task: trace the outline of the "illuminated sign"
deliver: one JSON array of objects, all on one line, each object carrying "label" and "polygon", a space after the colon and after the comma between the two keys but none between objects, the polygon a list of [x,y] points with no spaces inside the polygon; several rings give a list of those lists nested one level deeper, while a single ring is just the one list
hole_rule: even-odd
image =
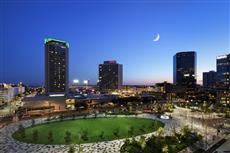
[{"label": "illuminated sign", "polygon": [[218,56],[217,59],[222,59],[227,58],[227,55],[220,55],[222,56]]},{"label": "illuminated sign", "polygon": [[44,43],[46,44],[48,42],[53,41],[60,42],[66,44],[66,45],[69,49],[69,43],[65,41],[52,38],[45,38]]}]

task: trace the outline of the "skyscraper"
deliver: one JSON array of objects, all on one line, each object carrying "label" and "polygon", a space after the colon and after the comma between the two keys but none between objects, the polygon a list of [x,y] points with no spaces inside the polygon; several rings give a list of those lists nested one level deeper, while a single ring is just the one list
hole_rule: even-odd
[{"label": "skyscraper", "polygon": [[230,54],[228,54],[224,55],[218,56],[216,62],[217,62],[216,67],[217,65],[217,78],[219,86],[225,89],[230,90]]},{"label": "skyscraper", "polygon": [[215,86],[216,85],[217,77],[217,73],[214,71],[211,71],[207,72],[203,72],[203,86],[206,88],[211,88]]},{"label": "skyscraper", "polygon": [[113,60],[111,61],[104,61],[104,64],[100,64],[99,67],[99,80],[98,85],[100,90],[102,91],[106,91],[110,90],[119,89],[122,87],[123,78],[122,65],[117,63],[117,62]]},{"label": "skyscraper", "polygon": [[188,89],[192,89],[196,87],[196,52],[192,51],[187,51],[189,52],[180,52],[175,55],[174,54],[173,65],[173,81],[175,85],[187,88]]},{"label": "skyscraper", "polygon": [[53,94],[64,94],[68,92],[68,84],[69,80],[68,79],[68,69],[69,71],[68,62],[68,55],[69,45],[67,42],[60,40],[50,38],[46,38],[45,41],[45,92],[50,95]]}]

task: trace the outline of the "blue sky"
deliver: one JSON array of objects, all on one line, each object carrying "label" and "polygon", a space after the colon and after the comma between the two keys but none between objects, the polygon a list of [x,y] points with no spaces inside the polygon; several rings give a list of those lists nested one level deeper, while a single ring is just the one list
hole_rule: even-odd
[{"label": "blue sky", "polygon": [[[198,80],[202,80],[202,71],[216,70],[216,56],[228,53],[230,52],[230,32],[229,28],[230,12],[230,3],[226,1],[177,1],[107,1],[38,1],[18,1],[1,1],[0,4],[0,65],[0,82],[11,82],[16,83],[21,81],[27,84],[43,84],[44,76],[44,38],[48,37],[52,37],[68,41],[70,43],[69,58],[69,71],[70,81],[76,78],[81,80],[88,79],[94,84],[98,78],[98,65],[105,60],[114,59],[123,64],[124,84],[150,84],[166,80],[172,83],[173,69],[173,56],[176,52],[193,50],[197,52],[197,57]],[[161,39],[157,42],[152,41],[158,32]]]}]

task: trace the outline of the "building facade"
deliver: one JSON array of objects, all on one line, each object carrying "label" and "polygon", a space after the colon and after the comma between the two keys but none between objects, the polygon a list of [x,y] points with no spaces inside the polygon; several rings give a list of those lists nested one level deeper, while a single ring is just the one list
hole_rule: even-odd
[{"label": "building facade", "polygon": [[45,90],[46,94],[50,95],[53,94],[66,94],[68,91],[68,85],[69,81],[68,76],[69,73],[68,58],[69,45],[67,42],[60,40],[50,38],[46,38],[48,39],[45,39]]},{"label": "building facade", "polygon": [[104,63],[99,65],[99,78],[98,85],[100,90],[103,91],[119,89],[121,89],[123,82],[123,66],[115,61],[104,61]]},{"label": "building facade", "polygon": [[230,54],[225,54],[227,55],[222,55],[217,57],[216,63],[217,69],[216,67],[217,71],[217,79],[219,87],[224,88],[222,89],[230,90]]},{"label": "building facade", "polygon": [[173,63],[173,83],[178,86],[184,87],[187,89],[192,89],[196,87],[196,52],[192,51],[187,51],[189,52],[180,52],[175,55],[174,54]]},{"label": "building facade", "polygon": [[4,84],[0,85],[0,106],[8,103],[12,101],[17,95],[22,94],[25,92],[25,87],[21,86],[12,86],[9,84]]},{"label": "building facade", "polygon": [[210,71],[208,72],[203,72],[203,87],[208,88],[212,88],[216,86],[217,78],[217,73],[214,71]]},{"label": "building facade", "polygon": [[165,81],[165,82],[160,83],[156,83],[156,86],[155,84],[157,91],[157,92],[168,93],[172,92],[173,90],[173,85],[172,84]]}]

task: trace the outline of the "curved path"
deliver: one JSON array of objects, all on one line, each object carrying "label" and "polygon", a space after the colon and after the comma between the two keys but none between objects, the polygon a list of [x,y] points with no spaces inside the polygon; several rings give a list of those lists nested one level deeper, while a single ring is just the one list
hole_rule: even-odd
[{"label": "curved path", "polygon": [[[16,131],[18,130],[18,128],[19,124],[23,124],[24,127],[28,127],[31,126],[31,120],[26,120],[28,121],[22,121],[15,123],[13,123],[1,129],[0,130],[0,153],[67,153],[69,149],[69,145],[50,145],[36,144],[32,144],[21,142],[18,141],[12,138],[12,134]],[[84,153],[119,153],[120,148],[122,145],[125,139],[121,139],[117,140],[103,142],[95,143],[80,144],[81,151],[82,149]],[[166,133],[171,128],[171,124],[172,120],[162,120],[158,118],[157,119],[154,115],[146,114],[141,114],[136,116],[134,115],[128,115],[130,116],[123,115],[111,116],[107,115],[106,117],[130,117],[147,118],[161,121],[161,122],[165,123],[165,127]],[[47,123],[46,118],[35,119],[35,124]],[[146,134],[143,136],[149,137],[153,134],[155,133],[153,131],[152,133]],[[75,146],[76,152],[78,151],[79,147],[80,146],[76,144]],[[94,115],[90,115],[86,117],[91,119]],[[96,117],[105,117],[105,116],[101,114]],[[75,117],[75,119],[79,119],[84,117]],[[64,120],[73,119],[71,118],[65,118]],[[140,139],[140,136],[137,136],[136,139]],[[50,122],[55,121],[57,121],[55,119]]]}]

